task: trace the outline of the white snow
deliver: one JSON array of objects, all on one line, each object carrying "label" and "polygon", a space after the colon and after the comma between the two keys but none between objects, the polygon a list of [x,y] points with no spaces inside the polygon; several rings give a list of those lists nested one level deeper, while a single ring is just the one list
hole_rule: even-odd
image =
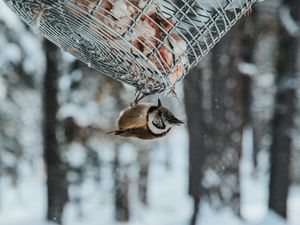
[{"label": "white snow", "polygon": [[[165,155],[161,153],[167,150],[162,148],[156,150],[152,152],[152,164],[150,164],[150,173],[149,206],[144,207],[136,199],[131,206],[133,218],[127,225],[151,225],[155,224],[162,225],[188,225],[192,211],[192,203],[187,194],[187,174],[188,170],[187,163],[187,137],[185,128],[174,130],[168,140],[168,144],[172,154],[171,161],[171,168],[167,169],[162,162]],[[251,177],[252,168],[250,164],[251,150],[251,130],[246,130],[246,134],[244,138],[244,143],[245,151],[241,165],[242,171],[242,215],[246,220],[239,219],[228,209],[224,209],[217,211],[213,209],[206,203],[202,204],[198,225],[214,225],[218,224],[231,225],[300,225],[298,218],[300,207],[300,188],[291,188],[291,192],[289,198],[289,222],[287,223],[274,213],[267,211],[267,178],[262,174],[256,178]],[[2,202],[2,207],[0,210],[0,224],[7,225],[44,225],[45,209],[45,186],[42,172],[24,178],[19,188],[12,188],[7,179],[0,180],[0,190],[5,193]],[[70,192],[72,196],[83,195],[83,200],[80,204],[73,202],[69,203],[65,211],[64,220],[66,225],[97,225],[101,224],[110,225],[117,224],[113,219],[112,192],[111,171],[104,168],[102,174],[104,180],[100,185],[91,180],[87,180],[80,186],[72,186]],[[135,156],[131,151],[129,145],[123,148],[127,163],[133,160]]]},{"label": "white snow", "polygon": [[251,76],[255,75],[256,73],[257,75],[257,68],[254,64],[243,62],[241,62],[238,66],[239,71],[244,74]]},{"label": "white snow", "polygon": [[299,37],[300,33],[300,28],[297,22],[292,18],[290,10],[288,7],[282,6],[279,11],[279,17],[286,30],[288,31],[290,35],[297,37]]},{"label": "white snow", "polygon": [[1,101],[5,98],[7,93],[7,89],[5,84],[5,80],[1,77],[0,78],[0,99]]},{"label": "white snow", "polygon": [[86,152],[87,152],[85,148],[80,144],[75,142],[76,143],[71,143],[71,144],[68,148],[67,152],[65,154],[67,159],[71,166],[75,167],[79,167],[85,162],[86,158]]},{"label": "white snow", "polygon": [[8,27],[16,30],[20,30],[24,29],[24,25],[23,24],[20,20],[6,5],[3,1],[0,1],[0,16],[1,20],[5,21]]}]

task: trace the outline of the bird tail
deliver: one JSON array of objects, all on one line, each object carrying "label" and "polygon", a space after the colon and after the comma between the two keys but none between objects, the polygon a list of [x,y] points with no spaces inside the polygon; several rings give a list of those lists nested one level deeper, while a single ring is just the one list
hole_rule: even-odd
[{"label": "bird tail", "polygon": [[115,131],[110,131],[105,133],[105,134],[109,134],[120,135],[118,134],[122,131],[118,130],[113,130]]},{"label": "bird tail", "polygon": [[120,130],[116,130],[114,131],[106,132],[106,134],[110,134],[119,135],[125,137],[129,136],[128,135],[128,133],[129,132]]}]

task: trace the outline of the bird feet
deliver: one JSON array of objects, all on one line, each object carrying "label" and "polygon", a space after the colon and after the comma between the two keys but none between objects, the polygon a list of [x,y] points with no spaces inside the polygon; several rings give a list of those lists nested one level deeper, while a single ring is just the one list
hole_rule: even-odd
[{"label": "bird feet", "polygon": [[132,108],[136,106],[140,100],[141,100],[147,95],[141,92],[137,91],[136,94],[134,101],[131,103],[130,104],[131,109]]},{"label": "bird feet", "polygon": [[251,5],[247,6],[245,6],[246,9],[244,15],[249,16],[250,16],[253,10]]}]

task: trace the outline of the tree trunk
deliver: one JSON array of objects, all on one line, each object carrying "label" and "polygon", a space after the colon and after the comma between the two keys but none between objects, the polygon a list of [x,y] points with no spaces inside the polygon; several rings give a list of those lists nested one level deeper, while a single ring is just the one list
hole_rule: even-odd
[{"label": "tree trunk", "polygon": [[[203,181],[209,198],[213,206],[217,208],[226,206],[231,207],[236,214],[240,216],[240,194],[239,163],[241,151],[243,116],[242,106],[243,107],[242,77],[238,70],[238,66],[241,60],[241,37],[242,23],[238,23],[222,40],[212,51],[212,95],[213,135],[213,142],[209,153]],[[210,177],[215,177],[214,182]]]},{"label": "tree trunk", "polygon": [[[278,34],[278,23],[277,18],[278,10],[281,0],[273,0],[271,1],[265,1],[260,3],[256,9],[257,22],[256,23],[256,41],[254,55],[254,63],[257,69],[252,81],[252,115],[253,137],[253,165],[256,173],[258,168],[258,157],[261,150],[265,150],[269,148],[269,140],[268,136],[271,131],[270,127],[272,112],[274,93],[273,89],[274,85],[273,78],[274,70],[276,62],[277,45],[278,39],[277,32]],[[261,101],[263,97],[265,101]],[[265,82],[267,80],[270,82]]]},{"label": "tree trunk", "polygon": [[129,197],[129,178],[126,170],[127,169],[122,167],[120,162],[119,155],[119,146],[117,146],[114,162],[113,167],[114,176],[114,180],[115,206],[115,219],[120,222],[128,222],[130,218]]},{"label": "tree trunk", "polygon": [[[241,18],[240,22],[243,29],[243,34],[241,38],[241,60],[245,63],[254,65],[254,59],[255,47],[257,40],[257,10],[254,8],[251,17],[244,18],[246,17]],[[248,125],[252,124],[251,108],[252,102],[252,91],[251,93],[252,87],[253,71],[243,69],[241,70],[242,82],[242,97],[243,97],[242,101],[243,107],[242,105],[243,113],[243,126],[245,127]]]},{"label": "tree trunk", "polygon": [[202,97],[201,82],[202,76],[202,71],[198,68],[193,68],[187,77],[184,81],[184,91],[187,120],[189,136],[189,193],[192,197],[194,202],[194,209],[193,216],[191,221],[191,225],[195,225],[199,206],[200,198],[201,184],[203,163],[205,159],[204,134],[203,118]]},{"label": "tree trunk", "polygon": [[148,204],[148,183],[149,165],[150,159],[148,150],[142,150],[138,152],[139,171],[138,186],[138,195],[141,202],[146,205]]},{"label": "tree trunk", "polygon": [[[293,36],[289,33],[287,31],[283,25],[281,25],[279,35],[279,51],[277,65],[277,72],[276,83],[277,89],[275,101],[275,108],[273,120],[273,134],[271,148],[271,170],[269,204],[270,209],[272,209],[280,215],[285,218],[287,217],[287,200],[290,181],[290,160],[292,145],[292,130],[294,125],[296,94],[298,75],[297,67],[299,43],[298,36]],[[285,0],[282,6],[290,10],[292,18],[296,21],[298,21],[300,17],[299,15],[300,5],[299,1],[295,0]]]},{"label": "tree trunk", "polygon": [[47,220],[61,224],[62,214],[64,206],[68,198],[67,189],[66,173],[64,165],[60,158],[58,142],[56,136],[57,119],[56,118],[58,108],[57,93],[57,81],[59,72],[58,67],[58,55],[59,51],[56,46],[47,40],[45,40],[45,47],[47,66],[43,85],[44,89],[43,98],[44,122],[43,126],[44,146],[44,155],[46,167],[47,179],[47,187],[48,203]]}]

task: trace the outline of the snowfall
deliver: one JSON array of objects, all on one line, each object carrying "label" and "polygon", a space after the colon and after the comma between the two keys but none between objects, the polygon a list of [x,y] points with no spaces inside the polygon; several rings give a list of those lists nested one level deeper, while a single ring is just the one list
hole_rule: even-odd
[{"label": "snowfall", "polygon": [[[149,199],[149,206],[142,206],[136,198],[131,205],[131,221],[126,225],[188,225],[192,214],[193,206],[191,198],[187,195],[188,173],[188,143],[187,132],[185,128],[179,128],[163,141],[159,148],[151,152]],[[300,225],[300,187],[291,187],[288,199],[288,222],[282,219],[274,213],[268,210],[268,179],[266,171],[268,170],[268,156],[263,151],[259,156],[260,173],[253,177],[252,156],[252,144],[251,127],[244,131],[243,142],[243,153],[240,165],[241,173],[241,209],[242,219],[235,216],[229,209],[215,210],[211,208],[206,203],[202,203],[199,216],[198,225]],[[43,165],[41,149],[36,160],[33,165],[25,161],[20,165],[21,177],[17,186],[12,186],[10,179],[6,177],[0,177],[0,225],[50,225],[45,222],[46,212],[46,194],[45,177]],[[63,217],[64,225],[97,225],[102,224],[106,225],[121,224],[114,221],[114,209],[112,203],[113,196],[110,169],[100,171],[102,179],[100,185],[92,180],[86,180],[81,186],[71,188],[70,193],[81,195],[83,200],[80,204],[70,203],[66,206]],[[19,24],[15,15],[0,1],[0,16],[14,26]],[[170,166],[168,169],[162,162],[169,153],[163,146],[167,146],[172,152],[170,159]],[[129,161],[134,159],[132,150],[125,148],[123,153]],[[104,157],[110,157],[109,145],[103,152]],[[74,161],[80,159],[80,155],[74,155]]]},{"label": "snowfall", "polygon": [[[143,206],[136,201],[131,207],[132,215],[131,223],[125,223],[128,225],[188,225],[191,217],[192,209],[192,203],[190,198],[187,194],[187,175],[188,170],[187,165],[187,135],[185,129],[179,129],[171,134],[167,141],[172,152],[171,169],[167,169],[160,163],[155,163],[163,159],[163,149],[158,149],[152,152],[152,161],[154,161],[150,168],[149,206]],[[251,148],[247,147],[251,139],[250,131],[246,131],[244,137],[244,152],[240,167],[241,167],[241,197],[242,202],[241,211],[243,220],[238,218],[228,209],[223,209],[219,211],[213,210],[206,204],[202,204],[200,211],[198,225],[216,225],[220,224],[227,225],[300,225],[300,187],[291,187],[288,202],[288,222],[286,222],[274,213],[268,211],[267,203],[268,195],[268,179],[262,174],[254,177],[252,176],[251,155]],[[4,178],[0,182],[1,197],[0,218],[0,225],[50,225],[44,222],[46,209],[45,194],[45,183],[42,171],[42,162],[39,162],[41,169],[34,173],[30,170],[28,165],[23,165],[23,175],[21,183],[17,188],[13,188]],[[102,175],[104,180],[100,185],[87,181],[80,187],[80,190],[72,190],[84,195],[84,200],[80,206],[75,204],[68,204],[64,213],[64,221],[66,225],[96,225],[103,224],[108,225],[119,224],[114,221],[113,214],[112,195],[109,182],[105,182],[105,176],[110,176],[110,172],[104,170]],[[260,160],[268,165],[266,156],[261,155]],[[131,156],[130,151],[126,153],[129,161]]]}]

